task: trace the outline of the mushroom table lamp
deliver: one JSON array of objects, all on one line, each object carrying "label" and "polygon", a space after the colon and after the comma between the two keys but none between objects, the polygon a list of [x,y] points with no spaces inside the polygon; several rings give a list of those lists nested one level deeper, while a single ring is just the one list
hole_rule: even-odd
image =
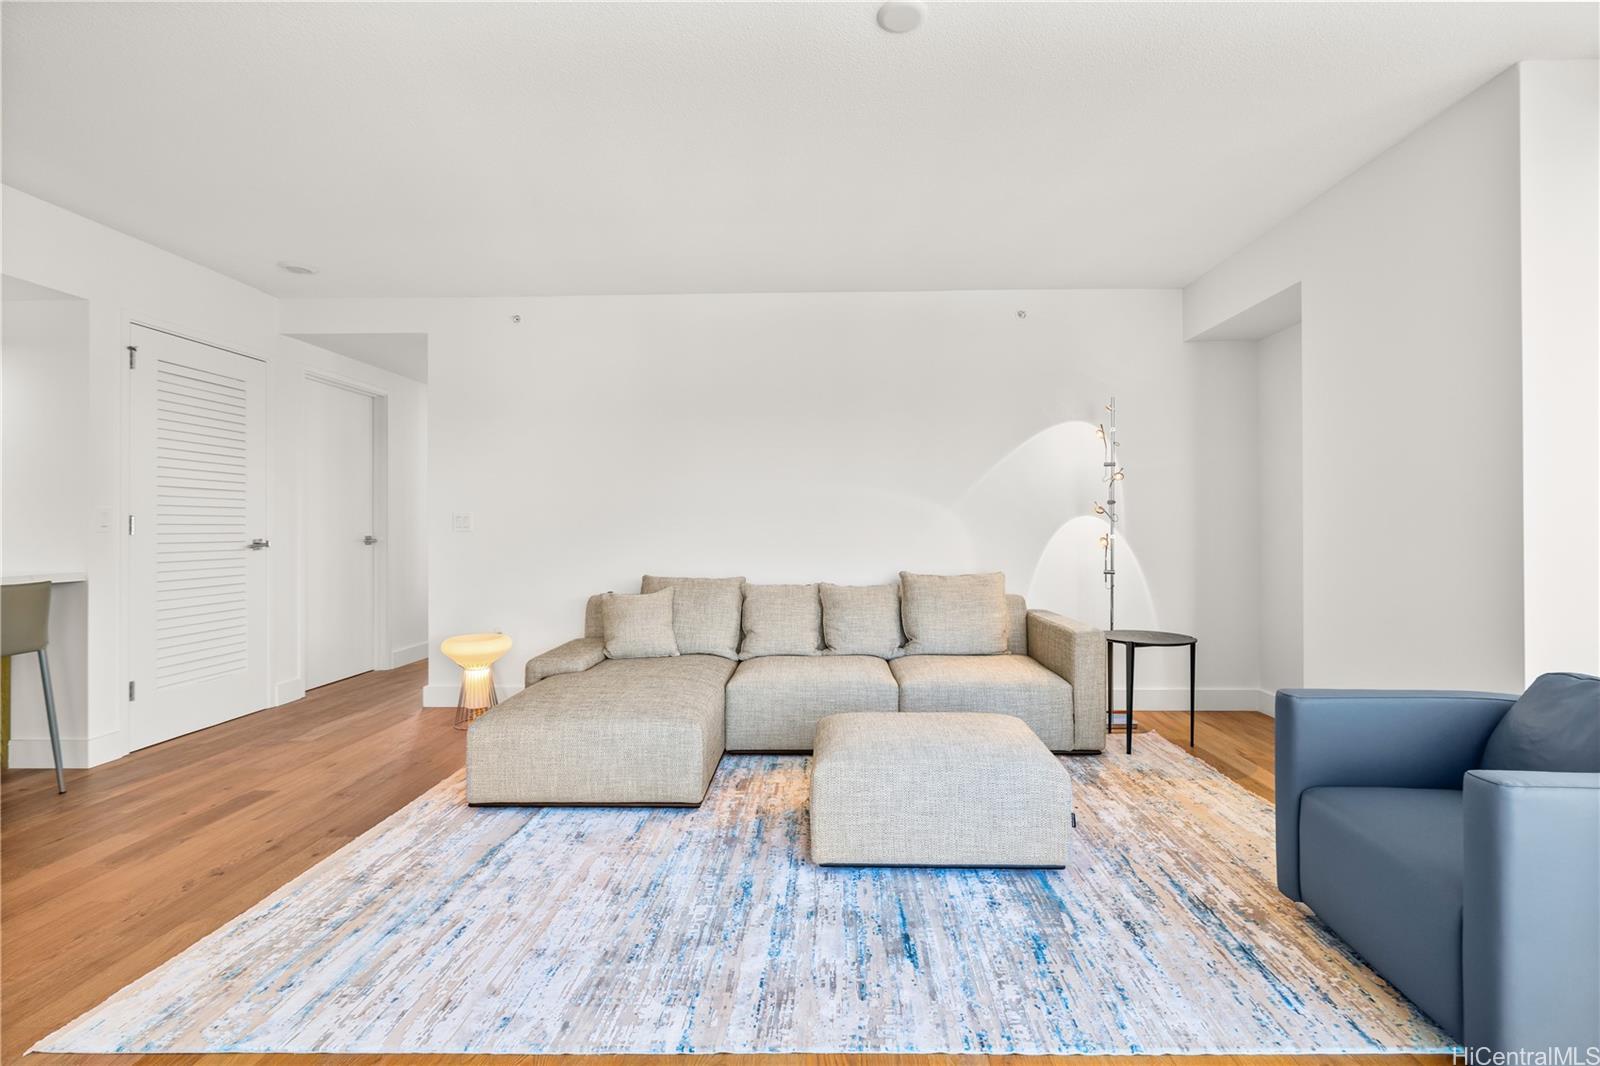
[{"label": "mushroom table lamp", "polygon": [[491,666],[511,648],[510,636],[499,633],[481,633],[456,636],[443,640],[440,651],[462,668],[462,678],[455,721],[455,729],[466,729],[470,723],[498,702]]}]

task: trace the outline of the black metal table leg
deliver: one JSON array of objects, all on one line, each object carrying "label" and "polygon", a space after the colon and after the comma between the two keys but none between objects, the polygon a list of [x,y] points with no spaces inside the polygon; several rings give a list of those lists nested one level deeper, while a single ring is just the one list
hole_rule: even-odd
[{"label": "black metal table leg", "polygon": [[1121,644],[1126,648],[1125,672],[1126,700],[1125,727],[1128,733],[1124,749],[1131,756],[1133,746],[1135,690],[1135,661],[1136,649],[1142,647],[1171,647],[1188,646],[1190,650],[1190,683],[1189,690],[1190,732],[1189,745],[1192,749],[1196,744],[1197,700],[1196,667],[1197,661],[1196,638],[1186,634],[1149,630],[1111,630],[1106,633],[1107,649],[1107,725],[1109,733],[1113,713],[1114,699],[1110,691],[1113,673],[1111,652],[1114,645]]},{"label": "black metal table leg", "polygon": [[1126,753],[1131,755],[1133,743],[1134,723],[1134,683],[1135,645],[1129,643],[1127,647],[1126,654],[1126,738]]},{"label": "black metal table leg", "polygon": [[1106,643],[1107,659],[1107,667],[1106,724],[1107,731],[1110,732],[1113,722],[1113,697],[1112,690],[1114,670],[1114,665],[1112,657],[1113,651],[1113,644],[1108,639]]},{"label": "black metal table leg", "polygon": [[1196,679],[1196,644],[1190,644],[1189,711],[1189,718],[1190,732],[1189,745],[1192,749],[1195,745]]}]

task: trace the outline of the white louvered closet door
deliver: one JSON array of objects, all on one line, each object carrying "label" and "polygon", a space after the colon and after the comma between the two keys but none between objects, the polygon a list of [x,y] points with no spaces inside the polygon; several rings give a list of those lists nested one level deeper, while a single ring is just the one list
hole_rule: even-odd
[{"label": "white louvered closet door", "polygon": [[133,327],[136,365],[132,370],[131,452],[133,493],[131,552],[132,699],[129,712],[132,747],[142,747],[258,710],[269,703],[268,549],[250,546],[266,536],[266,368],[263,362],[145,327]]}]

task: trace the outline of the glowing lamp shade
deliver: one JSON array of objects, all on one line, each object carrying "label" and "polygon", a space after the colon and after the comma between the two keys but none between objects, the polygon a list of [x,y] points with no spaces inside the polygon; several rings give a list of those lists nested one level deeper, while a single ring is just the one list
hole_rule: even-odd
[{"label": "glowing lamp shade", "polygon": [[482,633],[456,636],[443,640],[440,651],[463,669],[455,724],[457,729],[465,729],[469,723],[498,702],[493,679],[492,665],[510,649],[512,641],[508,635],[497,633]]}]

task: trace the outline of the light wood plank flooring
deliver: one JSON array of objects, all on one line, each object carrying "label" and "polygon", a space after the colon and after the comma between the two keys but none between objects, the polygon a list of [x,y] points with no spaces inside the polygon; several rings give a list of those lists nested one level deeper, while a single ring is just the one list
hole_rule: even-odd
[{"label": "light wood plank flooring", "polygon": [[[67,796],[56,796],[50,771],[9,771],[0,791],[0,1059],[40,1066],[95,1063],[110,1066],[264,1066],[268,1064],[363,1066],[397,1059],[380,1056],[23,1056],[34,1042],[204,936],[414,798],[463,764],[464,735],[451,729],[453,710],[419,708],[424,669],[418,665],[332,684],[291,705],[263,712],[154,747],[94,770],[69,772]],[[1258,794],[1271,798],[1272,721],[1256,713],[1212,713],[1201,715],[1196,755]],[[631,1056],[584,1059],[580,1066],[730,1066],[743,1059],[765,1066],[944,1066],[1047,1066],[1038,1058],[929,1057],[816,1055],[692,1057]],[[405,1066],[575,1066],[572,1058],[526,1056],[405,1056]],[[1147,713],[1138,718],[1180,745],[1187,741],[1187,715]],[[1282,1059],[1209,1057],[1182,1060],[1244,1066],[1281,1066]],[[1426,1056],[1372,1057],[1370,1066],[1412,1066]],[[1097,1066],[1113,1059],[1050,1059],[1048,1066]],[[1159,1066],[1175,1060],[1142,1058],[1115,1061]],[[1363,1059],[1336,1057],[1341,1066],[1357,1066]]]}]

